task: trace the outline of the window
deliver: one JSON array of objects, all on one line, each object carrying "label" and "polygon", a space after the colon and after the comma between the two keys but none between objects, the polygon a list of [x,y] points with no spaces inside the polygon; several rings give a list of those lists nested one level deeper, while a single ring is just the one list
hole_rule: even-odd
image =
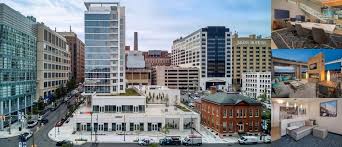
[{"label": "window", "polygon": [[249,116],[252,117],[253,117],[253,110],[251,108],[249,111]]},{"label": "window", "polygon": [[99,106],[97,105],[93,105],[93,111],[94,113],[98,113],[99,111]]},{"label": "window", "polygon": [[108,131],[108,123],[104,123],[104,131]]},{"label": "window", "polygon": [[116,131],[116,123],[112,123],[112,131]]},{"label": "window", "polygon": [[249,124],[249,131],[253,131],[253,122],[252,120]]},{"label": "window", "polygon": [[223,112],[223,117],[226,118],[227,116],[227,110],[226,108]]},{"label": "window", "polygon": [[230,109],[229,116],[229,117],[233,117],[233,109]]},{"label": "window", "polygon": [[238,118],[240,116],[239,113],[240,112],[238,108],[236,112],[236,117]]},{"label": "window", "polygon": [[256,109],[255,113],[255,117],[259,117],[259,109]]},{"label": "window", "polygon": [[223,132],[226,132],[227,130],[227,123],[225,122],[224,121],[222,125],[223,127]]},{"label": "window", "polygon": [[257,131],[258,131],[259,126],[257,121],[256,123],[255,121],[255,123],[254,126],[255,124],[254,130]]},{"label": "window", "polygon": [[233,132],[233,122],[230,122],[229,125],[229,132]]}]

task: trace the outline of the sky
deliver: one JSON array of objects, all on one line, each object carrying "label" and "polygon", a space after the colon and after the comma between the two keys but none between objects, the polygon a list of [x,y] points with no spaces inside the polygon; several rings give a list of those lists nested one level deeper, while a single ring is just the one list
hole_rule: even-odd
[{"label": "sky", "polygon": [[[208,26],[225,26],[230,28],[232,32],[238,32],[240,36],[247,36],[251,34],[261,35],[265,37],[269,37],[271,33],[271,0],[118,0],[121,6],[126,6],[126,45],[133,47],[133,38],[134,32],[139,32],[139,50],[150,50],[154,49],[161,50],[171,50],[172,41],[182,36],[185,36],[201,28]],[[71,26],[73,31],[77,33],[81,40],[84,40],[84,12],[86,9],[82,0],[0,0],[1,3],[4,3],[26,16],[29,15],[36,17],[38,22],[43,22],[53,30],[56,26],[57,31],[69,31],[69,26]]]},{"label": "sky", "polygon": [[[275,49],[277,50],[272,50],[272,56],[275,57],[286,59],[288,59],[298,61],[307,62],[309,58],[310,58],[316,55],[321,52],[324,54],[325,62],[329,62],[334,60],[341,59],[342,57],[342,50],[338,49],[333,50],[331,49]],[[337,63],[336,64],[332,64],[328,65],[325,66],[327,70],[338,69],[342,68],[341,67],[341,64]]]}]

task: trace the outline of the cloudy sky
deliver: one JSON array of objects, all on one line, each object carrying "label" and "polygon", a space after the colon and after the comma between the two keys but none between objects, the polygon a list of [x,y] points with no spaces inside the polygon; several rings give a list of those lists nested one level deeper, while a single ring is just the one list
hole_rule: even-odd
[{"label": "cloudy sky", "polygon": [[[270,21],[271,15],[271,0],[116,0],[126,7],[126,45],[133,46],[133,32],[139,32],[139,49],[144,50],[155,49],[170,50],[172,45],[172,41],[195,31],[202,27],[213,25],[225,26],[230,28],[234,32],[238,32],[240,36],[246,36],[250,34],[254,34],[261,35],[266,37],[270,36],[271,30],[271,25]],[[52,29],[57,28],[57,31],[68,31],[71,24],[72,30],[77,33],[82,40],[84,40],[84,15],[85,7],[82,0],[0,0],[1,2],[6,4],[25,15],[33,15],[39,22],[43,22]]]}]

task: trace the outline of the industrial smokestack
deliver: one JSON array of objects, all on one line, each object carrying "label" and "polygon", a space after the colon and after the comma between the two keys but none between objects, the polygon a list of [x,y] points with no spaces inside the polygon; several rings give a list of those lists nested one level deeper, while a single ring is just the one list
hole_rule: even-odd
[{"label": "industrial smokestack", "polygon": [[134,50],[137,51],[138,51],[138,33],[136,32],[134,32]]}]

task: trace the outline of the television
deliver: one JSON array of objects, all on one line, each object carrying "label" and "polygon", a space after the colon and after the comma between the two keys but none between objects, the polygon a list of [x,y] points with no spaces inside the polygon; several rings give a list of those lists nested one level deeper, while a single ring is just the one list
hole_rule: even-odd
[{"label": "television", "polygon": [[301,15],[296,15],[296,21],[306,22],[305,21],[305,16]]},{"label": "television", "polygon": [[314,70],[317,69],[317,63],[312,63],[314,64],[310,64],[309,67],[310,70]]},{"label": "television", "polygon": [[274,18],[277,19],[286,19],[290,18],[290,14],[289,10],[274,9]]}]

